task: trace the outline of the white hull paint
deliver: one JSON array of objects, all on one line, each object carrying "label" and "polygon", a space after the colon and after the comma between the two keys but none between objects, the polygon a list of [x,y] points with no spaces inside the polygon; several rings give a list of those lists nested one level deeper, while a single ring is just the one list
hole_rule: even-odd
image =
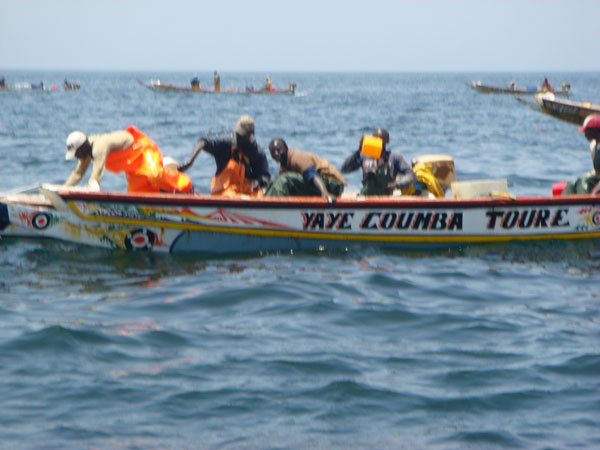
[{"label": "white hull paint", "polygon": [[470,199],[428,199],[408,197],[374,197],[342,198],[332,205],[318,197],[266,198],[261,200],[174,194],[130,194],[119,192],[94,192],[43,187],[40,195],[19,194],[0,198],[0,236],[45,237],[104,248],[166,252],[194,252],[215,254],[286,250],[323,250],[364,244],[385,248],[414,248],[421,249],[446,248],[477,243],[569,239],[596,239],[600,237],[600,198],[587,195],[563,197],[474,198]]}]

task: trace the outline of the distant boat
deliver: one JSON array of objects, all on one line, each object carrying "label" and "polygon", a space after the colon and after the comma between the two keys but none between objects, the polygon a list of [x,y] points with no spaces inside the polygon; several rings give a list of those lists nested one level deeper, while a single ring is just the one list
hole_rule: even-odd
[{"label": "distant boat", "polygon": [[588,115],[593,114],[600,114],[600,105],[591,104],[590,102],[579,102],[562,99],[556,99],[554,94],[550,93],[536,94],[535,98],[540,107],[542,112],[572,123],[581,124]]},{"label": "distant boat", "polygon": [[[469,86],[473,89],[481,93],[503,94],[522,95],[533,95],[544,92],[542,88],[534,87],[502,86],[485,85],[480,82],[482,81],[473,81]],[[563,87],[559,90],[554,90],[554,95],[563,96],[568,96],[570,89],[570,83],[563,83]]]},{"label": "distant boat", "polygon": [[43,83],[36,84],[32,84],[28,82],[20,82],[13,85],[6,85],[0,86],[0,91],[18,91],[43,90],[47,90]]},{"label": "distant boat", "polygon": [[290,83],[287,89],[275,89],[269,90],[265,88],[255,89],[251,87],[244,89],[222,89],[218,91],[202,88],[193,88],[189,86],[174,85],[174,84],[162,82],[161,80],[151,80],[149,84],[146,84],[140,80],[137,80],[138,84],[154,91],[163,92],[181,92],[207,94],[262,94],[269,95],[274,94],[295,95],[296,83]]},{"label": "distant boat", "polygon": [[[0,85],[0,91],[58,91],[60,90],[59,86],[53,84],[53,85],[48,86],[43,83],[34,84],[27,82],[19,82],[12,85]],[[76,91],[80,89],[79,83],[73,83],[68,86],[63,84],[63,89],[66,91],[72,90]]]}]

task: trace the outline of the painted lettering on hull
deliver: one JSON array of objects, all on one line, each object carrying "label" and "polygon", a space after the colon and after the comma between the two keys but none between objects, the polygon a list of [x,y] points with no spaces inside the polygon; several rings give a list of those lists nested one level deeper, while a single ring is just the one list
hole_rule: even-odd
[{"label": "painted lettering on hull", "polygon": [[[371,211],[365,213],[358,223],[358,230],[391,230],[444,231],[459,231],[463,229],[463,212],[457,212],[452,213],[442,212],[383,212]],[[303,223],[301,227],[305,230],[351,230],[354,213],[334,212],[302,212]]]},{"label": "painted lettering on hull", "polygon": [[347,230],[352,228],[352,227],[350,222],[355,213],[325,213],[319,212],[311,213],[305,212],[302,213],[303,221],[303,229],[309,229],[316,230],[314,229],[339,230]]},{"label": "painted lettering on hull", "polygon": [[486,229],[491,230],[501,229],[506,230],[517,229],[568,227],[570,224],[567,218],[568,208],[560,208],[555,210],[553,214],[550,209],[541,209],[534,208],[523,210],[498,210],[488,211],[485,213],[487,219]]},{"label": "painted lettering on hull", "polygon": [[463,220],[462,212],[457,212],[450,214],[443,212],[403,212],[399,213],[393,212],[388,212],[384,213],[378,212],[368,212],[364,217],[359,226],[360,229],[377,230],[389,230],[393,229],[402,230],[439,231],[443,230],[454,231],[462,230],[463,224]]}]

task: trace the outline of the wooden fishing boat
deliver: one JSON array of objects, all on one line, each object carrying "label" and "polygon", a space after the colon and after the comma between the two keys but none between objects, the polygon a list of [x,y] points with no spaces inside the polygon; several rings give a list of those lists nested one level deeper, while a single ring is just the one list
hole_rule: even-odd
[{"label": "wooden fishing boat", "polygon": [[541,111],[545,113],[566,121],[581,125],[587,116],[591,114],[600,114],[600,105],[592,104],[588,102],[579,102],[562,99],[558,99],[551,93],[537,94],[535,98],[540,107]]},{"label": "wooden fishing boat", "polygon": [[140,79],[137,83],[151,90],[159,92],[180,92],[206,94],[242,94],[289,95],[295,95],[296,83],[290,83],[287,89],[279,89],[269,90],[265,88],[256,89],[249,87],[245,89],[222,89],[218,91],[202,88],[193,88],[190,86],[181,86],[163,82],[160,80],[151,80],[149,84],[144,84]]},{"label": "wooden fishing boat", "polygon": [[16,193],[0,196],[0,237],[50,238],[109,249],[142,250],[160,252],[196,252],[206,254],[241,253],[271,251],[342,249],[358,244],[386,248],[438,249],[481,243],[521,241],[600,239],[600,196],[578,195],[560,197],[544,196],[515,197],[491,193],[485,196],[464,198],[382,197],[342,196],[332,204],[319,197],[267,197],[262,199],[234,198],[188,194],[132,194],[121,192],[94,192],[78,189],[41,185],[36,193]]},{"label": "wooden fishing boat", "polygon": [[[533,95],[544,92],[542,89],[537,87],[501,86],[486,85],[481,83],[481,81],[473,81],[470,85],[471,88],[481,93],[503,94],[522,95]],[[570,86],[568,83],[564,83],[562,88],[560,90],[556,89],[553,95],[562,96],[569,96]]]},{"label": "wooden fishing boat", "polygon": [[21,82],[13,85],[8,85],[0,86],[0,91],[32,91],[49,90],[53,90],[49,87],[45,87],[43,83],[36,84],[32,84],[27,82]]}]

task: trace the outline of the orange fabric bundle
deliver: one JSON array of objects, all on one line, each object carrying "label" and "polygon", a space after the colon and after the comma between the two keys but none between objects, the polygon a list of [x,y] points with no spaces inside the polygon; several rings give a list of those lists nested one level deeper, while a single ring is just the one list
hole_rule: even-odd
[{"label": "orange fabric bundle", "polygon": [[163,167],[162,155],[156,143],[131,124],[126,130],[132,135],[134,142],[129,148],[109,154],[106,163],[106,169],[114,173],[125,172],[128,183],[128,192],[189,192],[192,188],[192,183],[189,177],[178,171]]}]

